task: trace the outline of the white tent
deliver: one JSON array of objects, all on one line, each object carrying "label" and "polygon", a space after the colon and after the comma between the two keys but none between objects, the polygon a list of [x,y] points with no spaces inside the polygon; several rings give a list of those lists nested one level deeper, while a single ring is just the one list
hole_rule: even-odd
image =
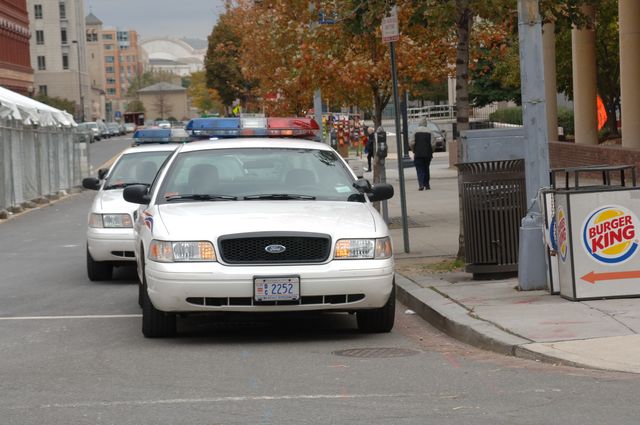
[{"label": "white tent", "polygon": [[10,119],[17,120],[26,125],[52,126],[59,127],[61,126],[68,127],[77,125],[74,120],[71,114],[57,109],[50,106],[21,95],[10,90],[0,87],[0,120],[5,120]]}]

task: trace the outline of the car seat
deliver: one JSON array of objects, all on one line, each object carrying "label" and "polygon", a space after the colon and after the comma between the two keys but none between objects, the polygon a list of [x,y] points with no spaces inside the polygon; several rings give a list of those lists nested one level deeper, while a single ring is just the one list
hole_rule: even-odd
[{"label": "car seat", "polygon": [[217,194],[219,183],[219,176],[217,168],[210,164],[195,164],[189,171],[188,183],[189,191],[194,194]]}]

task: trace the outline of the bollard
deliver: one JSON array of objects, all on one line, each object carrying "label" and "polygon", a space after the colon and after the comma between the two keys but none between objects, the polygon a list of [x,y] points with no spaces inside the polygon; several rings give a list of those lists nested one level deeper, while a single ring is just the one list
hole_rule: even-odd
[{"label": "bollard", "polygon": [[518,279],[519,283],[519,288],[524,291],[545,289],[547,285],[546,263],[545,256],[544,229],[542,214],[536,211],[531,211],[522,219],[519,234],[520,238],[519,255],[519,264],[529,263],[527,267],[520,267]]}]

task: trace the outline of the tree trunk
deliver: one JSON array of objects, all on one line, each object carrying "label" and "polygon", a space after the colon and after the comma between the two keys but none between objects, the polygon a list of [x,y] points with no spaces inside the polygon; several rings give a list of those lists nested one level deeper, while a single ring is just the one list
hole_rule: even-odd
[{"label": "tree trunk", "polygon": [[[457,38],[456,81],[456,106],[458,141],[457,158],[457,162],[462,162],[462,154],[460,133],[469,129],[469,60],[471,21],[472,15],[470,5],[470,0],[456,0],[456,6],[457,20],[456,24]],[[459,209],[460,213],[459,228],[459,246],[457,256],[460,260],[465,258],[465,245],[463,215],[463,204],[461,191],[459,191]],[[460,184],[460,174],[458,177]]]}]

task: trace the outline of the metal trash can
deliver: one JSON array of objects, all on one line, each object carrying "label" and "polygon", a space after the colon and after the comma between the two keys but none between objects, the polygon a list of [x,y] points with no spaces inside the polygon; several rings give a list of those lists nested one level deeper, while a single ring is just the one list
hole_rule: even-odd
[{"label": "metal trash can", "polygon": [[459,190],[462,196],[465,245],[466,271],[473,274],[475,279],[498,277],[517,274],[518,265],[519,245],[519,230],[521,221],[526,213],[526,195],[524,159],[512,160],[462,163],[456,164],[460,175]]}]

